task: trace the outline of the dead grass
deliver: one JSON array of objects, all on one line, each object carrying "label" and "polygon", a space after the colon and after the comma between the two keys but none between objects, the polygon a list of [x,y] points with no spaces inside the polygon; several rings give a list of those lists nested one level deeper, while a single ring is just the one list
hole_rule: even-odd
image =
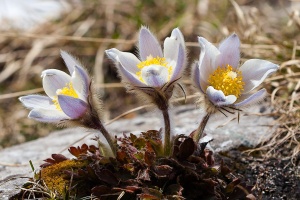
[{"label": "dead grass", "polygon": [[[26,118],[28,112],[21,105],[16,97],[27,94],[40,92],[41,82],[40,75],[43,70],[49,68],[55,68],[66,70],[59,56],[59,50],[62,49],[76,55],[84,64],[93,76],[103,97],[106,106],[107,118],[112,118],[130,109],[140,106],[132,96],[128,96],[120,85],[115,69],[104,55],[104,50],[113,47],[123,50],[135,52],[135,42],[137,32],[141,25],[148,25],[161,41],[173,28],[178,26],[184,34],[188,46],[190,63],[198,58],[199,52],[196,35],[201,35],[211,41],[219,42],[232,32],[236,32],[240,36],[242,43],[242,53],[243,61],[250,58],[261,58],[280,64],[280,72],[268,79],[264,85],[272,95],[272,102],[279,126],[272,140],[265,143],[261,149],[268,150],[269,153],[276,153],[276,149],[283,145],[290,145],[293,150],[288,156],[295,156],[300,152],[299,137],[299,122],[300,52],[300,25],[299,10],[289,10],[288,5],[293,1],[225,0],[204,1],[167,0],[163,1],[155,0],[104,0],[102,1],[83,1],[83,6],[74,8],[71,12],[64,14],[61,19],[46,24],[31,32],[21,32],[13,31],[0,33],[0,131],[0,146],[4,147],[19,143],[45,135],[54,130],[53,125],[45,125]],[[277,2],[272,6],[266,2]]]}]

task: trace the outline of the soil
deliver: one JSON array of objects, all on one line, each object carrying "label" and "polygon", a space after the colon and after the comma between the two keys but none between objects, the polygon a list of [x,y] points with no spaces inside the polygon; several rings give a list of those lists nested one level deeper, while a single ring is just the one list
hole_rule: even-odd
[{"label": "soil", "polygon": [[244,177],[244,179],[248,185],[254,185],[252,193],[260,200],[300,200],[300,154],[293,161],[289,158],[287,159],[283,159],[278,156],[277,158],[273,157],[264,159],[262,155],[249,155],[245,153],[242,153],[241,148],[237,148],[239,149],[234,149],[227,152],[220,153],[217,157],[217,159],[223,159],[224,162],[230,166],[235,173]]}]

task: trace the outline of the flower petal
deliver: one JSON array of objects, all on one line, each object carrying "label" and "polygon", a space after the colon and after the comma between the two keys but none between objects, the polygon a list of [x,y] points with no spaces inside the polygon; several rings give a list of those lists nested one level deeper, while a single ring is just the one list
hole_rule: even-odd
[{"label": "flower petal", "polygon": [[105,51],[109,58],[110,58],[116,62],[120,62],[127,70],[133,73],[135,73],[139,70],[137,66],[141,61],[133,54],[132,53],[122,52],[114,48],[110,49]]},{"label": "flower petal", "polygon": [[238,34],[233,34],[221,42],[220,46],[219,47],[220,55],[218,58],[218,60],[217,65],[221,67],[225,67],[228,65],[232,66],[235,70],[238,67],[240,59],[240,41],[238,36],[236,35]]},{"label": "flower petal", "polygon": [[141,60],[146,60],[148,56],[157,57],[163,57],[162,49],[161,48],[160,44],[153,34],[145,27],[142,27],[140,31],[139,38],[139,48],[140,56]]},{"label": "flower petal", "polygon": [[83,100],[86,100],[88,96],[89,93],[90,79],[86,71],[82,68],[76,65],[74,69],[74,71],[72,75],[72,83],[75,90]]},{"label": "flower petal", "polygon": [[169,74],[167,68],[159,65],[151,65],[145,67],[141,70],[143,79],[146,83],[148,86],[155,87],[160,87],[167,83]]},{"label": "flower petal", "polygon": [[69,96],[62,95],[58,95],[58,101],[61,108],[64,113],[68,116],[73,119],[75,119],[81,116],[85,113],[87,109],[87,105],[83,100]]},{"label": "flower petal", "polygon": [[46,122],[51,123],[58,122],[65,119],[69,119],[69,117],[62,112],[57,110],[53,110],[45,109],[39,108],[41,109],[34,109],[29,113],[28,117],[35,120],[42,122]]},{"label": "flower petal", "polygon": [[56,93],[57,89],[60,89],[64,87],[71,81],[71,76],[62,71],[54,69],[43,70],[41,77],[42,75],[43,81],[43,87],[46,94],[51,98],[52,98],[57,95]]},{"label": "flower petal", "polygon": [[140,81],[138,77],[134,74],[130,72],[120,63],[116,63],[116,66],[121,77],[122,77],[123,81],[127,82],[134,86],[138,86],[143,87],[147,86],[147,85]]},{"label": "flower petal", "polygon": [[[202,89],[208,87],[207,86],[207,84],[208,83],[204,84],[206,83],[202,83],[202,84],[200,83],[204,81],[201,78],[200,80],[200,75],[199,64],[197,61],[192,67],[192,80],[195,86],[199,89],[200,89],[201,92],[205,94],[205,90]],[[200,85],[206,85],[206,86],[206,87],[201,88],[203,87]]]},{"label": "flower petal", "polygon": [[177,57],[177,62],[175,67],[173,67],[172,75],[170,79],[170,82],[172,82],[177,79],[181,77],[182,75],[183,69],[184,71],[185,61],[185,54],[184,49],[180,43]]},{"label": "flower petal", "polygon": [[252,94],[240,95],[242,96],[238,99],[242,99],[243,100],[239,102],[234,104],[235,108],[236,107],[248,106],[256,103],[264,99],[267,94],[266,89],[262,89],[256,92],[257,93]]},{"label": "flower petal", "polygon": [[66,52],[62,50],[59,52],[61,53],[61,57],[62,57],[71,75],[74,71],[75,66],[81,67],[82,69],[82,65],[72,56]]},{"label": "flower petal", "polygon": [[211,86],[209,86],[206,91],[206,93],[209,99],[214,105],[219,106],[224,106],[233,104],[237,99],[237,97],[233,95],[231,95],[225,96],[223,92],[220,90],[216,90]]},{"label": "flower petal", "polygon": [[201,77],[199,77],[205,81],[207,81],[209,77],[216,69],[217,68],[216,61],[217,58],[220,54],[219,50],[212,44],[202,37],[198,37],[198,41],[200,45],[201,51],[199,59],[199,61],[200,73]]},{"label": "flower petal", "polygon": [[179,46],[180,45],[182,46],[184,53],[185,51],[185,45],[183,36],[181,32],[178,28],[174,28],[172,32],[170,37],[167,37],[164,42],[164,56],[169,62],[173,60],[173,61],[177,62]]},{"label": "flower petal", "polygon": [[263,82],[266,77],[275,72],[279,69],[279,66],[275,64],[265,60],[256,59],[252,59],[247,61],[238,69],[242,72],[243,77],[243,81],[245,84],[243,93],[247,93],[253,90],[254,89]]},{"label": "flower petal", "polygon": [[23,103],[23,105],[26,107],[32,109],[36,108],[51,109],[55,109],[55,105],[53,104],[52,99],[46,96],[38,95],[29,95],[27,96],[23,96],[18,99]]}]

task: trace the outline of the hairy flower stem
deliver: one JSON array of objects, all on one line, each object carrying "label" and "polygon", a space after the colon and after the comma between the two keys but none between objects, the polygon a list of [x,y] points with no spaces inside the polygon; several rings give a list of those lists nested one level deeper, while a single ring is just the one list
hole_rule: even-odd
[{"label": "hairy flower stem", "polygon": [[116,143],[115,141],[111,136],[107,130],[100,121],[98,124],[98,128],[103,135],[107,141],[111,149],[114,156],[116,156]]},{"label": "hairy flower stem", "polygon": [[164,122],[164,127],[165,131],[164,138],[164,155],[170,155],[171,146],[170,139],[171,129],[170,118],[168,109],[166,109],[162,110],[162,111]]},{"label": "hairy flower stem", "polygon": [[198,144],[200,139],[202,138],[204,130],[210,117],[211,113],[208,112],[202,119],[202,120],[199,126],[195,131],[193,135],[193,138],[196,143],[197,144]]}]

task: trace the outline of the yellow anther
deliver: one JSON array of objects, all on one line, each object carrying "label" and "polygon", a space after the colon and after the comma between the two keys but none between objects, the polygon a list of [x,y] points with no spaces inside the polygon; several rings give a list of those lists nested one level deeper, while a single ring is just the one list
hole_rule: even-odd
[{"label": "yellow anther", "polygon": [[[74,89],[72,83],[68,83],[67,86],[61,89],[57,90],[57,95],[61,95],[70,96],[76,98],[78,98],[79,97],[75,90]],[[52,101],[56,107],[57,110],[61,110],[61,108],[58,101],[58,96],[55,96]]]},{"label": "yellow anther", "polygon": [[[148,56],[146,60],[141,62],[138,65],[137,63],[137,67],[141,70],[145,67],[148,66],[152,65],[156,65],[167,68],[168,70],[169,77],[167,78],[169,79],[171,78],[172,70],[172,65],[171,67],[167,61],[166,63],[166,59],[162,57],[157,57],[153,58],[152,56]],[[142,75],[141,71],[139,71],[136,74],[141,81],[144,82],[145,82],[142,77]]]},{"label": "yellow anther", "polygon": [[209,86],[213,86],[215,90],[221,90],[226,96],[231,95],[235,95],[233,96],[239,97],[244,89],[244,84],[242,75],[241,71],[235,70],[233,70],[232,66],[228,65],[226,66],[228,67],[224,68],[219,67],[209,76],[208,80]]}]

